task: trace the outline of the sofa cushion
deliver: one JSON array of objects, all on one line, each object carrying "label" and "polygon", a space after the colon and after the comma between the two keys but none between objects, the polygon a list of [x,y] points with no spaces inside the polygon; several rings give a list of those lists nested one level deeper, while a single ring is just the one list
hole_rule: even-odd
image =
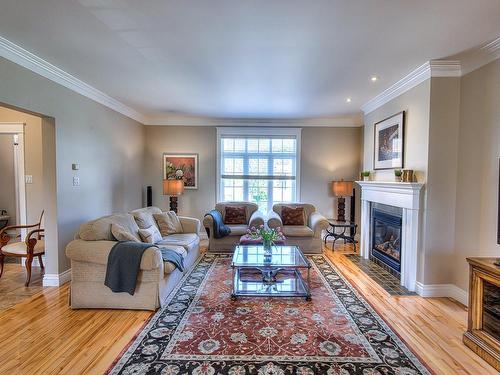
[{"label": "sofa cushion", "polygon": [[[184,260],[187,256],[187,252],[185,248],[181,246],[169,245],[171,246],[164,246],[167,248],[175,251],[181,255]],[[167,275],[173,272],[176,268],[176,266],[169,262],[165,261],[164,262],[164,274]]]},{"label": "sofa cushion", "polygon": [[316,209],[314,205],[306,203],[278,203],[273,205],[273,211],[275,212],[281,217],[282,208],[285,206],[294,208],[297,207],[304,207],[305,225],[309,224],[308,223],[308,221],[311,214],[316,211]]},{"label": "sofa cushion", "polygon": [[183,229],[180,221],[177,215],[173,210],[168,212],[163,212],[159,214],[153,214],[153,216],[156,221],[158,227],[162,236],[167,236],[171,234],[182,233]]},{"label": "sofa cushion", "polygon": [[313,237],[314,235],[314,231],[310,228],[307,226],[298,226],[292,225],[290,226],[285,226],[281,229],[286,238],[287,237]]},{"label": "sofa cushion", "polygon": [[241,201],[237,202],[220,202],[215,205],[215,209],[219,211],[221,214],[223,218],[224,221],[226,212],[225,208],[228,207],[240,206],[244,206],[246,210],[246,217],[247,221],[244,223],[246,224],[254,212],[258,210],[258,208],[257,204],[250,202],[243,202]]},{"label": "sofa cushion", "polygon": [[132,215],[128,214],[112,214],[114,215],[105,216],[95,220],[82,224],[79,231],[79,238],[88,241],[106,240],[113,241],[116,240],[111,231],[111,227],[112,223],[121,225],[127,231],[139,239],[138,234],[138,227]]},{"label": "sofa cushion", "polygon": [[147,207],[131,211],[130,212],[134,217],[136,221],[139,228],[142,229],[146,229],[153,225],[156,226],[156,222],[152,214],[158,214],[162,213],[161,209],[154,207]]},{"label": "sofa cushion", "polygon": [[247,225],[228,225],[228,226],[231,230],[230,236],[241,236],[245,234],[246,234],[248,227]]},{"label": "sofa cushion", "polygon": [[159,246],[164,246],[168,247],[168,245],[173,245],[180,246],[184,247],[189,252],[193,247],[199,243],[199,238],[197,234],[191,233],[184,233],[182,234],[173,234],[165,237],[156,244]]},{"label": "sofa cushion", "polygon": [[148,243],[155,244],[161,241],[162,241],[162,237],[158,229],[155,225],[151,225],[149,228],[145,229],[139,229],[139,233],[142,239],[142,242]]},{"label": "sofa cushion", "polygon": [[140,240],[134,235],[129,232],[122,226],[120,224],[112,223],[111,226],[111,230],[112,234],[118,242],[119,241],[129,241],[140,242]]},{"label": "sofa cushion", "polygon": [[304,207],[295,207],[283,206],[281,212],[281,216],[282,222],[284,226],[291,225],[305,226]]},{"label": "sofa cushion", "polygon": [[246,207],[244,206],[226,206],[225,208],[224,223],[228,225],[235,225],[246,224],[247,222],[246,211]]}]

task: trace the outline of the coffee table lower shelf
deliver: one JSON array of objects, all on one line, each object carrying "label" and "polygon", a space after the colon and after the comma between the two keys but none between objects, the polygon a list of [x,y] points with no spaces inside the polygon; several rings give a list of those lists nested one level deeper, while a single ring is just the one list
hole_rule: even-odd
[{"label": "coffee table lower shelf", "polygon": [[311,296],[309,280],[309,269],[307,269],[307,281],[305,281],[298,269],[281,268],[271,267],[273,268],[259,267],[233,267],[233,287],[231,297],[234,300],[240,297],[304,297],[307,301],[311,300]]}]

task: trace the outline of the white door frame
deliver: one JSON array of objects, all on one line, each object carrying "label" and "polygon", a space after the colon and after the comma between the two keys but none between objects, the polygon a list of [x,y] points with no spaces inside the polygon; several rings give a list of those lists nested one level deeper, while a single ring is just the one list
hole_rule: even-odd
[{"label": "white door frame", "polygon": [[[23,123],[0,122],[0,134],[10,134],[17,137],[17,143],[14,144],[14,157],[15,179],[16,203],[16,220],[18,225],[26,225],[27,220],[26,199],[25,172],[24,143],[24,130],[25,124]],[[21,240],[24,240],[26,233],[26,229],[21,229]]]}]

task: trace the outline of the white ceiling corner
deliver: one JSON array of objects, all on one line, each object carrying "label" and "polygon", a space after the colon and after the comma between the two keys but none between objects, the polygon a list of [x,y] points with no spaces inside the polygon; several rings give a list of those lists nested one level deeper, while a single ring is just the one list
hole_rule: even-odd
[{"label": "white ceiling corner", "polygon": [[143,123],[148,120],[144,115],[88,84],[30,52],[10,41],[0,36],[0,56],[63,86],[101,104],[111,109],[137,121]]}]

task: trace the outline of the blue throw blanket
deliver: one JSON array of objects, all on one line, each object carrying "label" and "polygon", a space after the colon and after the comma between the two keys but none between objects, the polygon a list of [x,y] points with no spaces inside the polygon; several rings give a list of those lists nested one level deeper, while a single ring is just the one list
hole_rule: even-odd
[{"label": "blue throw blanket", "polygon": [[163,261],[167,261],[172,263],[182,272],[184,271],[183,256],[171,249],[156,246],[151,244],[131,241],[123,241],[114,245],[108,256],[106,275],[104,284],[110,288],[114,292],[126,292],[134,296],[141,260],[144,252],[147,248],[152,247],[159,248],[162,254]]},{"label": "blue throw blanket", "polygon": [[[219,239],[229,235],[231,233],[231,229],[227,226],[224,224],[223,219],[221,213],[217,210],[211,210],[210,212],[205,215],[206,216],[211,216],[213,219],[213,227],[212,229],[214,238]],[[208,235],[210,236],[209,232]]]}]

